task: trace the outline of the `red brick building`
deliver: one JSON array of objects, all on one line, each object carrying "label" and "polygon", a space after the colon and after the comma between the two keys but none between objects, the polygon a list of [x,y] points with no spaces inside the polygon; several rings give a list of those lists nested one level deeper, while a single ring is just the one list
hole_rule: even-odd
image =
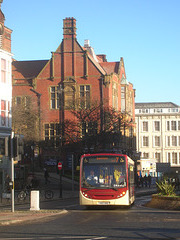
[{"label": "red brick building", "polygon": [[[86,104],[90,102],[95,101],[103,103],[103,107],[113,107],[115,110],[127,113],[127,120],[133,122],[135,117],[135,105],[134,100],[135,96],[132,84],[127,82],[123,58],[121,58],[119,62],[108,62],[105,55],[95,55],[93,48],[90,45],[88,40],[85,40],[83,48],[78,42],[76,36],[76,19],[72,18],[65,18],[63,24],[63,39],[55,52],[52,52],[52,57],[48,60],[26,61],[13,61],[13,95],[14,103],[18,104],[23,99],[27,99],[31,97],[39,107],[40,120],[39,124],[40,128],[40,139],[44,140],[57,138],[55,137],[59,135],[59,122],[69,119],[71,120],[77,120],[70,110],[70,103],[72,104],[78,99]],[[131,125],[132,134],[134,134],[133,124]],[[130,134],[128,130],[126,134]]]}]

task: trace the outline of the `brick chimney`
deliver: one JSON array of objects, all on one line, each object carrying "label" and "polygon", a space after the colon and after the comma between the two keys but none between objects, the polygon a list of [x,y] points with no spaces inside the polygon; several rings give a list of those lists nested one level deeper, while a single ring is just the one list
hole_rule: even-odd
[{"label": "brick chimney", "polygon": [[3,1],[4,0],[0,0],[0,49],[4,49],[3,50],[11,53],[11,36],[12,30],[11,30],[4,25],[5,17],[1,9],[1,5]]},{"label": "brick chimney", "polygon": [[72,18],[67,18],[63,20],[63,31],[64,39],[71,38],[76,38],[76,19]]},{"label": "brick chimney", "polygon": [[0,0],[0,24],[4,26],[5,17],[4,16],[3,12],[1,10],[1,5],[3,1],[4,0]]}]

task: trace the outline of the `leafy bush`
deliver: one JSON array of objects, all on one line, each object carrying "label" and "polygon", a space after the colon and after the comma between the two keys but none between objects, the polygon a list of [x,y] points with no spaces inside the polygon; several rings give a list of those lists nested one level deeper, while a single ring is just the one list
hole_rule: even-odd
[{"label": "leafy bush", "polygon": [[176,196],[175,191],[175,186],[170,183],[169,183],[167,179],[163,179],[163,180],[158,183],[159,182],[156,182],[157,188],[158,186],[159,194],[161,195],[172,196]]}]

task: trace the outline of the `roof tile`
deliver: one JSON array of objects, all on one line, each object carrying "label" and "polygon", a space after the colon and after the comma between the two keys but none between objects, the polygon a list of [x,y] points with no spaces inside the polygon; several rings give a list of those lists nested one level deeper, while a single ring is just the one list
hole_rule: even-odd
[{"label": "roof tile", "polygon": [[15,79],[30,78],[32,78],[37,77],[37,76],[41,71],[47,63],[49,61],[47,60],[39,60],[35,61],[13,61],[12,67],[13,69],[13,74]]}]

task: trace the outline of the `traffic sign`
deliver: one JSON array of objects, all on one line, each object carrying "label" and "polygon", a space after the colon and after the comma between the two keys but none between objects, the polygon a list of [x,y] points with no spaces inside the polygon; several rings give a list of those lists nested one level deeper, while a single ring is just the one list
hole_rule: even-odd
[{"label": "traffic sign", "polygon": [[61,170],[62,168],[62,163],[60,162],[58,162],[58,169]]}]

